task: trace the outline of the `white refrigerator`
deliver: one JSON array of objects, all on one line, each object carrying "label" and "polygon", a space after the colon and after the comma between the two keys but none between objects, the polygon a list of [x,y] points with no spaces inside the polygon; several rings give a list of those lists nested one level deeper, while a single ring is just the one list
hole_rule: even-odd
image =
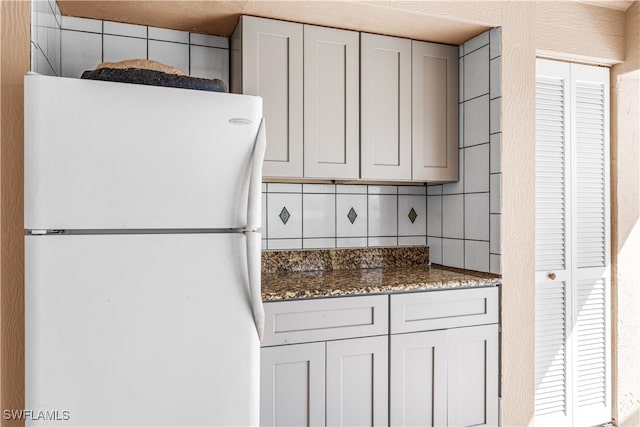
[{"label": "white refrigerator", "polygon": [[30,73],[25,78],[25,375],[26,425],[83,426],[160,425],[183,426],[251,426],[259,423],[259,342],[264,318],[260,292],[261,171],[265,142],[261,97],[44,76]]}]

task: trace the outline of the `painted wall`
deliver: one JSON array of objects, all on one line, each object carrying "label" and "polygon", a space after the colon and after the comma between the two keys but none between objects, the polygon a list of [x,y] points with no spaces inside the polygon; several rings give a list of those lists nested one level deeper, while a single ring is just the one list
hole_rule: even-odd
[{"label": "painted wall", "polygon": [[640,92],[640,2],[635,2],[626,12],[625,30],[626,34],[625,63],[612,67],[611,80],[611,130],[612,216],[612,290],[614,349],[613,365],[615,394],[614,407],[616,411],[615,417],[621,426],[640,426],[640,309],[640,222]]},{"label": "painted wall", "polygon": [[[534,351],[534,246],[535,170],[532,160],[535,154],[535,76],[536,34],[542,32],[554,43],[544,45],[547,56],[579,55],[594,62],[613,64],[624,60],[624,37],[612,35],[619,28],[624,28],[624,12],[572,2],[563,3],[561,8],[544,11],[559,22],[559,26],[536,27],[536,2],[457,2],[435,1],[430,2],[389,2],[375,6],[392,8],[414,15],[457,22],[471,22],[493,27],[502,26],[502,146],[501,161],[503,178],[502,197],[502,273],[504,282],[502,300],[502,393],[501,410],[502,424],[506,426],[524,426],[533,421],[534,369],[533,357]],[[29,28],[30,14],[28,2],[2,1],[0,5],[0,67],[1,125],[0,134],[0,297],[1,344],[0,401],[3,408],[18,408],[22,406],[23,378],[22,239],[22,76],[29,68]],[[261,7],[271,11],[264,16],[282,18],[304,12],[305,2],[257,2]],[[638,333],[626,325],[630,311],[619,312],[618,333]],[[637,125],[637,115],[618,114],[618,128]],[[640,405],[631,399],[628,414],[637,411]],[[618,147],[624,157],[632,146]],[[339,12],[339,2],[331,2],[329,7]],[[629,14],[637,13],[637,3]],[[637,390],[637,382],[627,386]],[[619,369],[618,378],[627,374]],[[636,179],[630,171],[629,182]],[[638,209],[636,201],[630,205]],[[570,46],[567,40],[575,40]]]}]

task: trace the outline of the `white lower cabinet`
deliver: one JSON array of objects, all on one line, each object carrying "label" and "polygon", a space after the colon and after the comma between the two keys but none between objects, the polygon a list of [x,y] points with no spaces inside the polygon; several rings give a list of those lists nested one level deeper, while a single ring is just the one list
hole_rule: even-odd
[{"label": "white lower cabinet", "polygon": [[327,426],[384,426],[388,424],[388,337],[384,336],[334,341],[326,342],[326,420]]},{"label": "white lower cabinet", "polygon": [[498,324],[453,329],[392,335],[390,342],[390,420],[392,426],[498,426]]},{"label": "white lower cabinet", "polygon": [[390,421],[392,426],[442,426],[447,425],[447,396],[446,391],[447,375],[446,352],[446,331],[433,331],[396,335],[391,335],[390,346],[391,359],[390,372]]},{"label": "white lower cabinet", "polygon": [[261,367],[260,384],[261,394],[260,425],[265,426],[325,426],[325,342],[313,343],[261,348]]},{"label": "white lower cabinet", "polygon": [[[264,308],[267,315],[261,362],[261,425],[266,426],[387,426],[498,426],[498,287],[455,290],[266,303]],[[300,343],[304,338],[304,329],[308,330],[311,343]]]},{"label": "white lower cabinet", "polygon": [[325,417],[327,426],[383,426],[388,424],[388,336],[381,336],[324,342],[267,347],[263,348],[261,354],[261,426],[325,426]]}]

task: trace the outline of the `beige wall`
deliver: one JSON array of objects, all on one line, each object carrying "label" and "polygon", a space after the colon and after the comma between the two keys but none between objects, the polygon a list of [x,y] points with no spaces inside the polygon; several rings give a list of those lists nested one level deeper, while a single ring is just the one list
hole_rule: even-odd
[{"label": "beige wall", "polygon": [[[503,219],[502,223],[503,273],[502,330],[502,423],[506,426],[521,426],[533,423],[534,393],[534,210],[535,170],[532,160],[535,153],[535,58],[537,52],[549,57],[577,59],[596,63],[613,64],[624,60],[624,33],[620,33],[625,17],[623,12],[574,2],[537,3],[525,1],[499,2],[395,1],[363,4],[361,12],[371,7],[393,9],[393,16],[401,12],[424,18],[426,22],[433,22],[433,18],[485,26],[502,26],[502,90],[503,98],[502,119]],[[23,339],[21,332],[23,314],[22,299],[22,153],[21,76],[28,67],[29,21],[28,6],[2,1],[1,76],[2,114],[0,124],[0,217],[0,271],[2,364],[0,390],[1,409],[20,407],[22,401]],[[634,131],[629,123],[637,123],[637,95],[635,101],[635,117],[624,108],[617,123],[620,142],[616,146],[621,174],[618,186],[629,185],[637,190],[635,195],[618,203],[620,238],[617,244],[625,249],[617,255],[621,265],[618,274],[621,294],[617,298],[636,298],[619,305],[618,336],[633,344],[628,348],[621,345],[618,367],[620,414],[632,414],[640,408],[637,394],[626,397],[626,393],[637,393],[637,379],[623,380],[631,366],[637,368],[637,360],[624,361],[637,353],[637,330],[630,329],[627,322],[637,319],[638,305],[629,303],[638,297],[638,238],[634,227],[638,211],[638,153],[637,130],[634,139],[621,136]],[[254,6],[268,10],[271,17],[304,15],[310,4],[301,2],[281,2]],[[628,97],[622,91],[632,90],[631,83],[621,83],[618,98],[621,104]],[[331,2],[329,7],[339,10],[342,2]],[[626,15],[631,16],[639,10],[636,3]],[[353,16],[361,22],[364,16]],[[626,70],[626,62],[618,69]],[[639,22],[633,16],[630,23]],[[346,9],[354,9],[351,2]],[[634,332],[636,341],[630,341]]]},{"label": "beige wall", "polygon": [[614,346],[618,350],[614,353],[613,368],[615,387],[614,415],[620,426],[640,426],[640,233],[640,140],[640,3],[636,2],[627,10],[625,28],[626,33],[625,62],[612,68],[611,78],[612,186],[612,229],[614,237],[612,244],[612,268],[613,289],[612,293]]},{"label": "beige wall", "polygon": [[[0,373],[0,408],[22,408],[24,404],[24,355],[23,256],[23,160],[23,76],[29,69],[30,6],[28,2],[0,1],[0,188]],[[0,414],[1,425],[22,425],[22,422],[8,422]]]}]

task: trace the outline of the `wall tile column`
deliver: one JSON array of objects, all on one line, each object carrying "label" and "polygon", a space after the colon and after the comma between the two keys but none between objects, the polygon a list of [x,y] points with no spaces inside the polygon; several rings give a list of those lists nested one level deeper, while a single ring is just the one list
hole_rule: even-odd
[{"label": "wall tile column", "polygon": [[483,33],[460,46],[459,133],[459,150],[460,181],[453,183],[429,185],[427,192],[427,243],[430,248],[430,258],[432,262],[454,267],[496,273],[500,273],[500,134],[500,28]]}]

